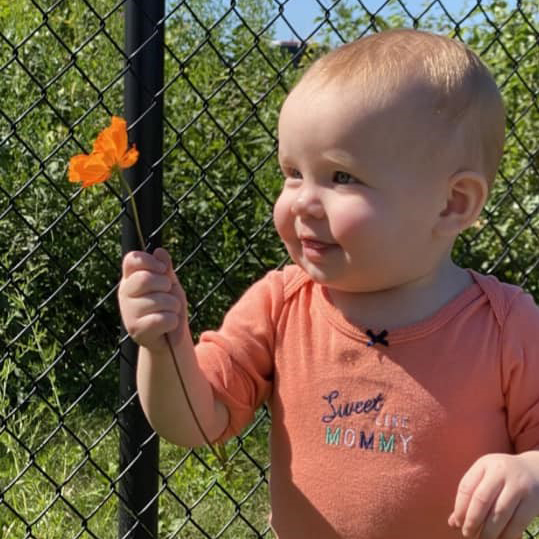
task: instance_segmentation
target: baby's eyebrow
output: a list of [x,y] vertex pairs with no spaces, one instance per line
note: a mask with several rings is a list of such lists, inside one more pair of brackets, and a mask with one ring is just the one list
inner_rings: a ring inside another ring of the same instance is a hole
[[341,150],[329,150],[322,153],[321,156],[325,159],[333,162],[338,165],[342,165],[346,167],[353,167],[358,165],[357,158],[345,151]]

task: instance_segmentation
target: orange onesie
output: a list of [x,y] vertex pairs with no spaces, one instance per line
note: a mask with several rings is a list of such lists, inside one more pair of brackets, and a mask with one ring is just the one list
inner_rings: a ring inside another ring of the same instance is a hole
[[271,410],[271,524],[279,539],[389,539],[456,539],[461,534],[447,525],[460,479],[479,456],[494,452],[517,453],[539,448],[539,310],[531,298],[519,288],[471,271],[474,283],[430,318],[410,326],[386,332],[381,328],[360,328],[350,324],[330,302],[323,287],[313,282],[298,266],[288,266],[282,271],[272,271],[250,288],[227,314],[219,330],[202,333],[196,355],[216,394],[230,409],[230,423],[222,439],[238,434],[252,420],[255,410],[267,400]]

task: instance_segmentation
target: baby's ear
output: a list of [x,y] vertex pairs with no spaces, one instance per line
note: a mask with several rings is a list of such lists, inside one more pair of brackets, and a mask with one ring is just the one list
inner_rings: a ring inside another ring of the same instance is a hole
[[438,222],[435,227],[435,232],[442,236],[455,236],[473,224],[478,217],[486,201],[488,194],[488,182],[484,176],[476,172],[468,170],[464,170],[456,173],[448,180],[447,189],[447,201],[445,209],[440,213]]

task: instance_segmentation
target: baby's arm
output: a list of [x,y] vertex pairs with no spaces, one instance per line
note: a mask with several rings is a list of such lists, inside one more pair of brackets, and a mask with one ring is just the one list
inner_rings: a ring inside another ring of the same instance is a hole
[[449,519],[449,526],[461,527],[463,536],[481,539],[519,539],[533,518],[539,514],[539,451],[529,451],[518,455],[500,454],[489,454],[477,460],[463,477],[459,485],[455,503],[455,509]]
[[187,304],[184,292],[173,270],[169,254],[163,249],[156,249],[153,255],[143,252],[129,252],[124,258],[118,296],[123,322],[129,334],[140,346],[138,359],[137,384],[141,405],[151,425],[161,436],[178,445],[191,447],[204,444],[204,439],[193,418],[181,387],[165,337],[166,332],[173,347],[192,404],[199,420],[208,438],[212,441],[218,438],[228,425],[229,415],[226,406],[215,398],[210,385],[198,366],[187,318]]
[[539,356],[537,346],[537,336],[539,332],[539,309],[529,294],[517,294],[512,296],[503,326],[501,362],[501,387],[504,398],[508,432],[516,454],[487,454],[476,461],[461,480],[456,497],[454,511],[449,520],[450,525],[460,525],[464,537],[476,537],[480,539],[520,539],[524,530],[539,513],[539,391],[537,382],[539,370]]

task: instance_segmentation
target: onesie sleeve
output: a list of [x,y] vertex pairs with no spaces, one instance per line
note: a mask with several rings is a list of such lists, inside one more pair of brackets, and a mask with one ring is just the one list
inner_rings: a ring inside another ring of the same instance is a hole
[[539,308],[534,302],[530,295],[520,293],[513,299],[504,326],[502,345],[503,354],[502,371],[503,388],[507,411],[509,433],[517,453],[539,448]]
[[250,287],[227,313],[220,328],[216,331],[207,331],[202,334],[195,349],[198,363],[212,386],[214,393],[228,408],[230,417],[229,425],[218,440],[222,441],[239,434],[244,427],[248,425],[258,407],[267,400],[272,391],[275,332],[276,323],[283,304],[283,279],[281,271],[272,271]]

